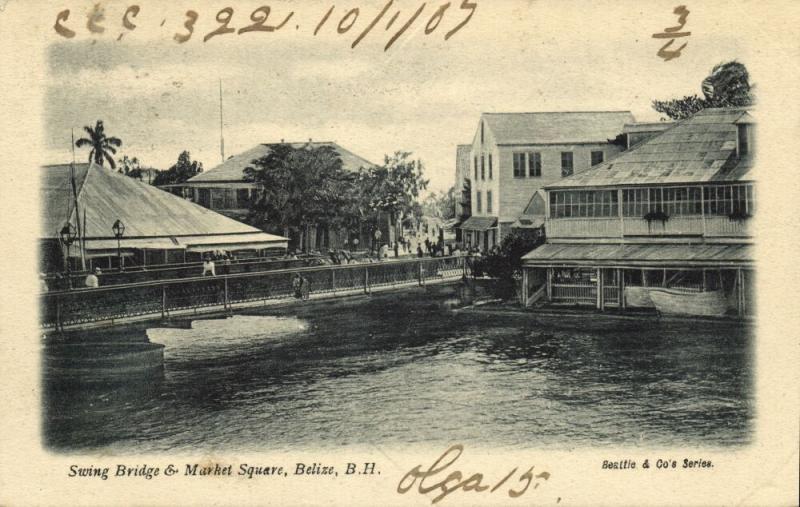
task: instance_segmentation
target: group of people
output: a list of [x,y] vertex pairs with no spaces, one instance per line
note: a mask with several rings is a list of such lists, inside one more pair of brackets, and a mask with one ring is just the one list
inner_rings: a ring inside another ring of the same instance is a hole
[[304,301],[309,299],[310,293],[310,281],[304,276],[302,276],[298,273],[294,273],[292,280],[292,287],[295,299],[300,299]]
[[202,276],[210,275],[215,276],[217,275],[216,271],[217,263],[220,263],[222,267],[222,274],[229,274],[231,264],[234,258],[229,252],[216,252],[212,254],[208,254],[203,257],[203,266]]

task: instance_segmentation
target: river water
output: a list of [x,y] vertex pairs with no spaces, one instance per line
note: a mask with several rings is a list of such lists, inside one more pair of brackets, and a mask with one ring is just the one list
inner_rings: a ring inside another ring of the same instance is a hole
[[546,448],[617,446],[735,446],[750,442],[754,415],[751,332],[742,325],[610,320],[592,318],[543,318],[448,308],[453,298],[440,294],[381,295],[359,300],[313,303],[267,315],[242,315],[224,319],[194,321],[189,329],[148,328],[149,340],[166,345],[163,373],[143,377],[135,375],[93,382],[79,382],[46,372],[43,433],[50,448],[62,452],[101,451],[111,453],[284,450],[297,447],[330,448],[347,445],[477,442],[489,445]]

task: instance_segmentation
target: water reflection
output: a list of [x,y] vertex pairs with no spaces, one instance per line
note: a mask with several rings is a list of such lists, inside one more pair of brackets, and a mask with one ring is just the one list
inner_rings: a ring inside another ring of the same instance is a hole
[[102,448],[109,452],[215,449],[282,449],[300,445],[320,447],[377,442],[383,443],[478,441],[499,445],[548,446],[645,445],[739,445],[749,441],[752,413],[750,338],[745,328],[629,322],[547,319],[449,310],[448,294],[428,296],[375,296],[366,301],[342,301],[302,306],[275,316],[241,316],[219,320],[195,321],[190,329],[150,329],[150,339],[166,345],[163,376],[92,387],[71,384],[55,374],[47,377],[45,435],[55,449]]

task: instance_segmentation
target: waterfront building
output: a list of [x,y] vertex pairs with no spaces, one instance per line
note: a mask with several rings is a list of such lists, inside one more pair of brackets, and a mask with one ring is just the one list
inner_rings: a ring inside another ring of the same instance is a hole
[[558,181],[586,168],[602,163],[627,147],[617,140],[625,125],[635,122],[630,111],[595,111],[584,112],[482,113],[472,143],[469,157],[471,164],[471,216],[461,226],[465,243],[487,250],[500,242],[518,224],[528,221],[526,211],[534,195],[546,185]]
[[754,124],[752,115],[744,108],[714,108],[701,111],[689,118],[675,123],[602,163],[544,186],[546,243],[523,257],[523,302],[529,305],[541,299],[555,304],[592,305],[601,310],[608,308],[654,307],[663,313],[690,313],[706,315],[747,314],[751,312],[753,272],[751,223],[757,204],[753,178]]
[[[343,169],[355,172],[364,167],[374,166],[374,164],[333,142],[290,142],[285,142],[260,144],[246,151],[230,157],[221,164],[199,174],[180,184],[165,185],[161,187],[205,207],[240,221],[245,220],[249,212],[252,200],[258,195],[258,184],[247,180],[244,173],[245,168],[252,167],[254,161],[269,154],[273,146],[280,144],[287,144],[296,149],[328,146],[334,149],[341,159]],[[311,249],[321,249],[340,246],[342,238],[338,238],[335,231],[330,231],[322,227],[314,227],[310,232],[307,246]],[[388,231],[384,231],[384,239],[389,237]],[[366,238],[362,238],[362,244],[367,245]]]
[[[266,233],[142,182],[92,163],[74,164],[74,172],[69,164],[53,165],[42,167],[40,249],[43,272],[61,271],[67,262],[72,270],[115,268],[121,266],[146,266],[197,261],[206,253],[221,251],[253,256],[286,251],[287,238]],[[62,230],[68,223],[75,237],[71,246],[62,242]],[[122,226],[114,229],[117,220]]]

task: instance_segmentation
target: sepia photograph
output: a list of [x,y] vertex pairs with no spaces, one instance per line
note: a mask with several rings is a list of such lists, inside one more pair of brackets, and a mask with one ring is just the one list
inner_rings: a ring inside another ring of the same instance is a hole
[[[383,474],[385,503],[586,504],[588,497],[554,492],[558,473],[542,466],[503,464],[503,452],[594,453],[581,473],[633,474],[691,475],[694,486],[729,465],[723,457],[757,452],[761,422],[758,351],[763,332],[761,231],[775,223],[758,215],[776,178],[764,157],[773,139],[762,142],[774,118],[763,54],[742,38],[727,4],[496,2],[371,2],[349,6],[319,2],[156,4],[119,2],[42,4],[39,145],[27,168],[34,211],[27,224],[36,252],[31,258],[38,388],[33,401],[41,452],[60,462],[57,475],[75,485],[145,476],[148,486],[180,477],[298,476],[337,481]],[[500,466],[478,473],[454,471],[474,447],[492,452]],[[250,461],[234,457],[302,454],[321,458]],[[422,453],[424,461],[402,460],[397,448]],[[367,461],[349,457],[348,449],[373,449]],[[167,498],[129,497],[133,503],[160,504]],[[281,494],[279,505],[301,501]]]

